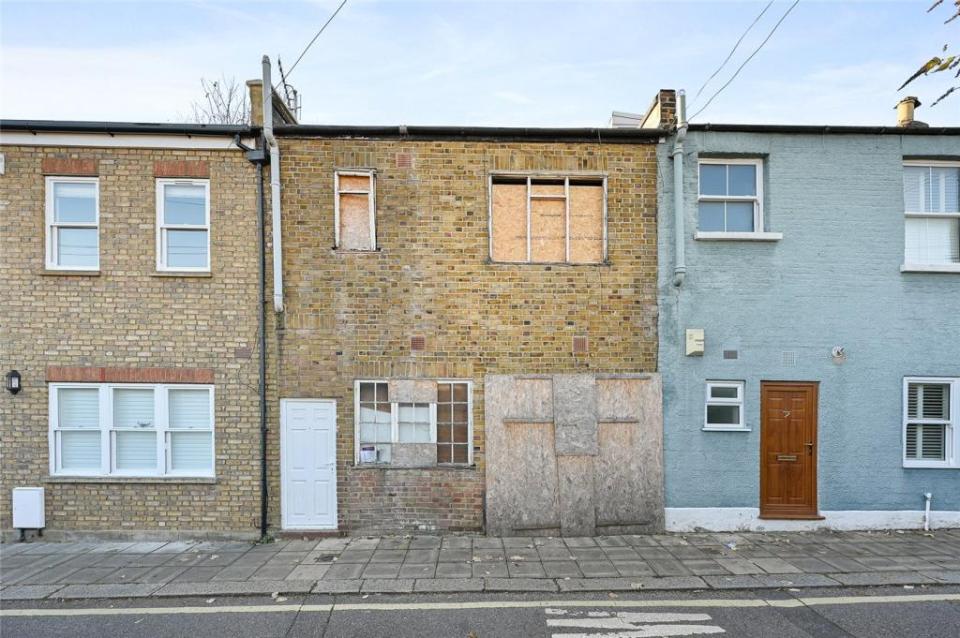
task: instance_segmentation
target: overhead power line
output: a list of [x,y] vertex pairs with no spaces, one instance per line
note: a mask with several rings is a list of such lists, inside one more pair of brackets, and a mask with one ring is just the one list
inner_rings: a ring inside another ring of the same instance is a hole
[[720,66],[711,74],[695,94],[694,99],[698,99],[702,92],[709,82],[723,69],[726,64],[732,57],[746,36],[773,4],[775,0],[771,0],[756,17],[742,34]]
[[292,73],[308,51],[315,42],[337,15],[347,2],[347,0],[343,0],[337,8],[331,15],[304,49],[284,77],[288,78]]
[[720,93],[730,85],[740,72],[766,44],[791,12],[799,4],[800,0],[795,0],[781,17],[761,43],[739,67],[727,82],[719,88],[701,108],[688,118],[688,121],[693,119],[705,110]]

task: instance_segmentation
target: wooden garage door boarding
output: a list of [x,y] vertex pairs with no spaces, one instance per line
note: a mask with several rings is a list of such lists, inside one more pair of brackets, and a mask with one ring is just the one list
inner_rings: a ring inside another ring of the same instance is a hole
[[817,491],[817,438],[818,384],[811,382],[762,382],[761,388],[760,518],[818,518]]

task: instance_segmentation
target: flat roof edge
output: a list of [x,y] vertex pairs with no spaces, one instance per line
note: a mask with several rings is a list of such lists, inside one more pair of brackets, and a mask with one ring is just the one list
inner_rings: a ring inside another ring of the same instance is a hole
[[418,140],[467,139],[480,141],[582,142],[603,143],[650,143],[670,134],[668,130],[658,129],[571,128],[491,127],[419,126],[282,125],[274,128],[278,135],[289,137],[309,137],[332,138],[343,137]]
[[249,135],[260,130],[246,125],[192,124],[113,122],[36,120],[24,120],[6,119],[0,121],[0,131],[15,131],[39,133],[55,132],[60,133],[132,133],[136,134],[232,136],[237,134]]
[[824,125],[793,125],[701,123],[688,125],[689,131],[716,132],[744,132],[794,134],[856,134],[879,135],[960,135],[960,127],[908,127],[886,126]]

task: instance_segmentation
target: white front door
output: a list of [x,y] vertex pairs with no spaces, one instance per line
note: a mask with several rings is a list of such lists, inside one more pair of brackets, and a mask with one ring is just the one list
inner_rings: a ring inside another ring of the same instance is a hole
[[332,400],[284,399],[281,403],[281,516],[283,529],[337,529],[336,431],[336,402]]

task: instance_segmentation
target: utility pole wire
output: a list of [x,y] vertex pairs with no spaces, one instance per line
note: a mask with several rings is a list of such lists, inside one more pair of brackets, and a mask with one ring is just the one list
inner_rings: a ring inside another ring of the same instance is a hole
[[726,58],[716,70],[709,77],[698,90],[693,99],[696,100],[710,81],[723,69],[726,64],[732,57],[746,36],[773,4],[775,0],[770,1],[742,34],[735,44]]
[[286,74],[286,78],[289,77],[310,48],[337,15],[347,2],[347,0],[343,0],[336,10],[335,10],[313,38],[308,44]]
[[793,3],[774,26],[766,37],[744,62],[740,65],[731,78],[712,95],[705,105],[698,110],[698,111],[688,118],[688,121],[693,119],[705,110],[720,93],[731,84],[741,71],[763,47],[770,39],[782,23],[795,7],[799,4],[800,0],[795,0]]

